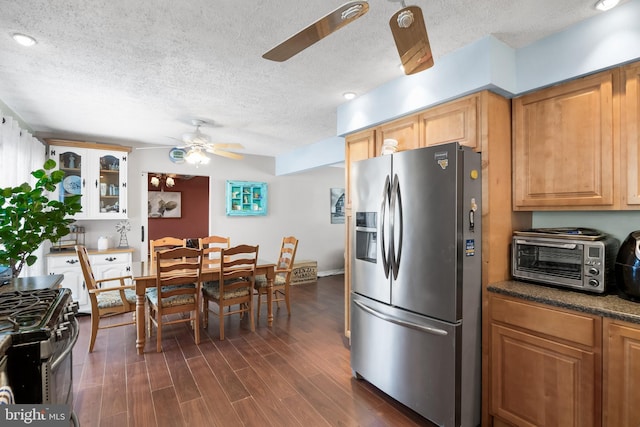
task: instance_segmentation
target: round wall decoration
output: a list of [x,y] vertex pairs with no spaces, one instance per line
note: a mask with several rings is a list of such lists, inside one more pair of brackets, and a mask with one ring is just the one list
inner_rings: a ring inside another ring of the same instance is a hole
[[169,155],[170,160],[175,163],[180,164],[185,162],[186,150],[179,148],[175,147],[170,150]]

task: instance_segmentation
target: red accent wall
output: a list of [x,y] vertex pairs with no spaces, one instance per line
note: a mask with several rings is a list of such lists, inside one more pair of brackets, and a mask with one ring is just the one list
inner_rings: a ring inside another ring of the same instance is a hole
[[[164,191],[169,192],[177,191],[181,192],[181,218],[148,218],[148,239],[152,240],[168,236],[180,238],[193,238],[204,237],[208,235],[209,201],[209,177],[201,176],[197,176],[187,180],[175,177],[175,186],[169,189],[165,188]],[[159,191],[160,189],[148,184],[148,191]],[[150,172],[149,177],[154,176]]]

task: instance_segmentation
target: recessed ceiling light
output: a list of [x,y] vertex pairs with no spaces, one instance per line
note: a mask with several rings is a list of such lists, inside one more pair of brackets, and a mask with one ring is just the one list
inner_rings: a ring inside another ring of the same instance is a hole
[[344,98],[348,100],[352,100],[353,99],[357,96],[356,93],[352,92],[345,92],[343,95]]
[[611,9],[616,6],[619,2],[619,0],[598,0],[595,5],[595,8],[601,11],[606,11]]
[[32,46],[36,44],[36,40],[32,37],[24,34],[18,33],[12,33],[12,38],[19,44],[23,46],[28,46],[26,47]]

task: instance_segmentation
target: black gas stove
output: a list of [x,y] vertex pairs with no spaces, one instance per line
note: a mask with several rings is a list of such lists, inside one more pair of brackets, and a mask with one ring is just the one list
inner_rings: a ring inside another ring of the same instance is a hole
[[5,378],[8,383],[0,385],[12,391],[15,404],[65,404],[72,408],[73,403],[72,380],[72,350],[78,337],[79,329],[75,315],[77,311],[77,303],[73,302],[70,289],[44,289],[38,290],[4,292],[0,294],[0,338],[11,337],[11,343],[3,356],[5,361],[5,372],[0,372],[0,378]]
[[16,291],[0,294],[0,335],[10,333],[14,344],[19,344],[47,339],[56,334],[62,337],[63,333],[60,329],[65,327],[65,322],[69,322],[72,314],[71,299],[71,293],[69,289],[41,289],[43,290]]

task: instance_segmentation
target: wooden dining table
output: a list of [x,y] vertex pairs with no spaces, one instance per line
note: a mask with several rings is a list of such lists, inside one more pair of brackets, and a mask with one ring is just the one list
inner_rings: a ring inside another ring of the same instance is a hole
[[[143,354],[146,340],[145,322],[146,318],[145,307],[145,301],[146,289],[152,287],[156,286],[156,279],[155,264],[148,261],[132,262],[132,275],[135,280],[136,304],[136,327],[137,331],[136,348],[138,354]],[[275,263],[258,259],[256,269],[256,275],[266,275],[268,290],[267,295],[268,317],[268,326],[272,326],[273,318],[272,304],[273,294],[273,283],[275,275]],[[218,280],[219,268],[203,268],[202,273],[202,282]]]

